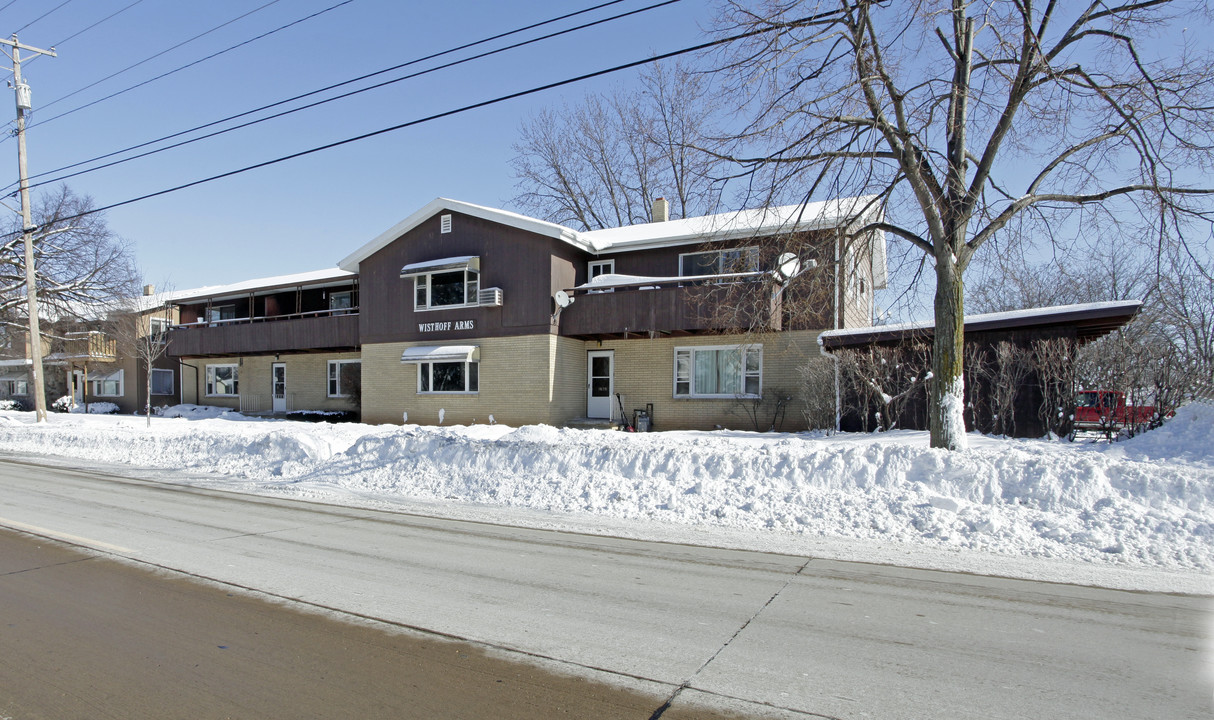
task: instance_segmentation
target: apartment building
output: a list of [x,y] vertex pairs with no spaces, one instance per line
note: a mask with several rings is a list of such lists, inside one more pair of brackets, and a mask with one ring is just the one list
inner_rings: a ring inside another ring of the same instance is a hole
[[[173,300],[180,318],[170,335],[169,353],[181,362],[181,400],[267,413],[347,410],[357,403],[363,422],[437,424],[504,423],[514,425],[631,422],[642,408],[657,429],[750,427],[744,406],[777,395],[787,400],[785,430],[798,428],[800,367],[820,359],[816,337],[824,330],[870,325],[873,292],[885,283],[884,236],[876,233],[856,238],[847,233],[850,223],[881,213],[874,198],[853,198],[584,232],[507,211],[439,197],[348,255],[333,269],[212,288]],[[654,217],[665,218],[665,201],[658,200]]]

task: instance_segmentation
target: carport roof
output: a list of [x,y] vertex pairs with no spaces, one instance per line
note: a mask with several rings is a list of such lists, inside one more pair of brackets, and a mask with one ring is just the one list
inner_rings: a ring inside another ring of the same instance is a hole
[[[1071,325],[1076,328],[1077,338],[1081,343],[1094,340],[1125,325],[1138,313],[1142,305],[1141,299],[1058,306],[967,316],[964,322],[965,333],[1050,327]],[[826,351],[874,344],[899,342],[910,337],[929,338],[934,335],[934,321],[827,331],[819,335],[818,342]]]

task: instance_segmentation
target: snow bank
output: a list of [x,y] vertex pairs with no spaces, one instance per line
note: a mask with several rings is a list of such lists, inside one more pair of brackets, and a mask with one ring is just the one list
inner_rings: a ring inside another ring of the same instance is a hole
[[929,449],[926,433],[905,431],[868,435],[762,434],[739,432],[680,432],[639,434],[533,426],[422,427],[263,421],[253,422],[231,411],[186,406],[170,409],[147,430],[143,418],[52,416],[50,423],[34,426],[31,413],[0,412],[0,443],[9,452],[64,455],[88,460],[218,473],[232,489],[329,500],[389,503],[406,500],[530,509],[568,516],[594,516],[784,536],[847,538],[946,550],[971,550],[1017,557],[1065,559],[1101,565],[1209,572],[1214,563],[1214,407],[1191,404],[1161,428],[1120,444],[998,439],[971,435],[968,452],[954,453]]

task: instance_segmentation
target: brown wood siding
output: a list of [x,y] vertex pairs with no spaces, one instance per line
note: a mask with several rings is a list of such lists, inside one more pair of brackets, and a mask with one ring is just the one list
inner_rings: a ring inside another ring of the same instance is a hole
[[687,287],[667,287],[647,290],[621,289],[607,293],[578,294],[574,303],[560,314],[560,334],[572,337],[591,337],[599,335],[623,335],[635,333],[669,333],[717,330],[735,330],[752,326],[767,328],[769,318],[766,308],[760,309],[761,318],[749,312],[719,313],[718,306],[721,301],[732,296],[736,289],[729,286],[691,286]]
[[[359,280],[361,293],[360,338],[365,343],[410,342],[432,339],[439,342],[490,336],[530,335],[551,332],[552,296],[579,266],[584,277],[587,254],[559,240],[463,214],[441,211],[360,263]],[[504,301],[502,307],[468,307],[416,312],[414,308],[415,280],[400,277],[401,269],[407,264],[460,256],[480,257],[480,289],[502,288]],[[453,322],[473,320],[473,330],[419,331],[419,324]],[[453,214],[451,233],[441,234],[439,215]]]
[[228,355],[303,351],[356,349],[359,345],[358,330],[359,326],[358,315],[333,316],[259,322],[234,323],[207,327],[176,328],[170,333],[169,355],[176,357]]

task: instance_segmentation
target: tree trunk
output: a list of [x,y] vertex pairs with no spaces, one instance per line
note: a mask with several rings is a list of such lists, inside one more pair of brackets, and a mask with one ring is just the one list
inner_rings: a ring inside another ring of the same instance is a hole
[[952,450],[966,450],[967,444],[964,416],[964,303],[963,299],[964,287],[961,273],[951,257],[939,257],[939,252],[936,259],[935,328],[933,346],[931,400],[929,411],[930,447]]

